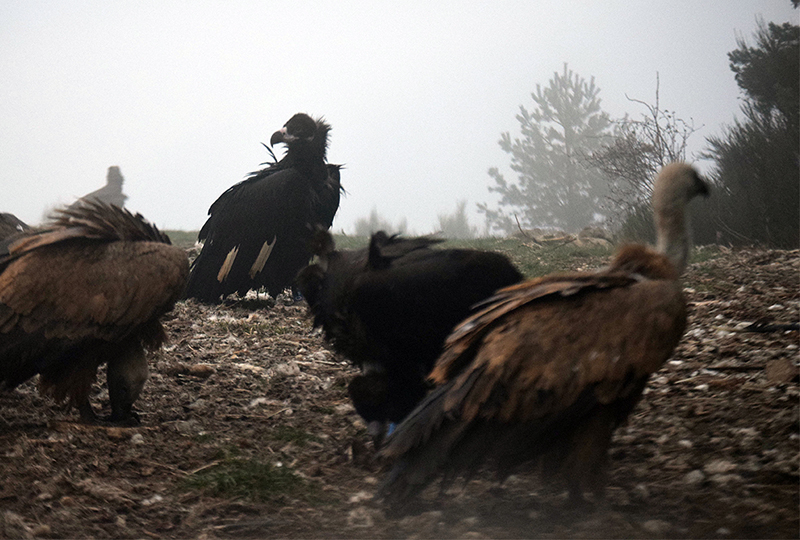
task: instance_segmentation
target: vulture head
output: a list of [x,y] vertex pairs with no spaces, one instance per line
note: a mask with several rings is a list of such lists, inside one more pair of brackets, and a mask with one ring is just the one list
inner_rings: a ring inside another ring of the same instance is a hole
[[685,163],[675,162],[664,167],[656,179],[653,190],[653,206],[657,235],[657,250],[668,258],[680,276],[685,268],[690,247],[690,236],[687,216],[685,210],[688,202],[697,195],[709,196],[709,185],[704,181],[693,167]]
[[303,113],[298,113],[293,116],[283,127],[272,135],[270,141],[271,146],[281,143],[286,144],[288,152],[304,149],[308,149],[316,157],[325,157],[330,127],[323,119],[315,120]]

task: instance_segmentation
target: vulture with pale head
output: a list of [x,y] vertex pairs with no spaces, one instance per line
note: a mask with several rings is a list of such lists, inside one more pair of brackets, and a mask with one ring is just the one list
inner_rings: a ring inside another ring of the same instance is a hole
[[452,332],[429,377],[435,387],[387,441],[382,455],[396,463],[378,493],[388,501],[401,505],[440,475],[444,475],[443,487],[458,474],[472,472],[485,462],[492,465],[502,479],[521,465],[539,462],[544,472],[561,472],[566,479],[571,501],[581,503],[588,487],[598,498],[602,496],[607,452],[614,430],[627,418],[640,398],[649,378],[671,355],[686,328],[686,304],[679,279],[687,261],[689,242],[686,221],[686,205],[695,195],[708,193],[708,187],[690,165],[675,163],[664,167],[655,181],[653,203],[658,238],[657,251],[641,245],[623,246],[609,267],[598,272],[549,275],[500,290]]
[[0,387],[13,388],[38,374],[41,391],[59,401],[67,400],[78,409],[84,422],[97,420],[88,398],[98,367],[107,362],[107,381],[111,408],[110,423],[135,423],[137,418],[131,407],[138,397],[148,376],[145,351],[157,349],[166,337],[159,318],[171,309],[183,290],[188,274],[188,259],[184,250],[170,245],[169,238],[137,214],[97,201],[87,201],[82,205],[57,211],[52,222],[42,228],[11,239],[0,247]]
[[321,119],[315,120],[302,112],[293,116],[282,129],[272,135],[270,145],[285,143],[287,150],[283,158],[228,189],[210,206],[208,219],[199,233],[199,240],[204,242],[202,250],[193,263],[185,296],[207,303],[218,303],[226,296],[233,293],[243,296],[250,290],[265,287],[273,298],[292,285],[298,271],[307,265],[312,255],[308,247],[317,228],[328,229],[332,223],[340,200],[340,166],[325,163],[330,126]]
[[402,238],[379,231],[373,235],[368,248],[351,251],[336,251],[329,232],[318,233],[314,250],[320,257],[319,262],[304,269],[298,277],[298,286],[308,302],[316,326],[321,326],[334,349],[347,357],[363,371],[352,380],[348,389],[356,410],[368,424],[370,432],[379,444],[385,422],[395,423],[401,421],[425,395],[428,389],[425,379],[441,351],[444,340],[456,324],[469,314],[472,306],[490,296],[498,289],[520,281],[522,276],[505,256],[497,253],[465,249],[434,249],[433,245],[442,241],[428,237]]

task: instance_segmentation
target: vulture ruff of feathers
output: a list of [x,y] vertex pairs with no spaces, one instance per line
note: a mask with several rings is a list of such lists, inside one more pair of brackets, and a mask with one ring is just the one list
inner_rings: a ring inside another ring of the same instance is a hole
[[425,395],[428,388],[425,379],[441,351],[445,339],[455,325],[469,315],[473,305],[489,297],[498,289],[520,281],[523,277],[504,256],[497,253],[463,249],[433,249],[442,240],[430,237],[402,238],[380,231],[372,235],[368,248],[352,251],[336,251],[329,233],[322,231],[315,237],[315,249],[320,261],[303,270],[298,277],[298,286],[307,300],[316,326],[321,326],[336,351],[347,356],[363,373],[352,380],[348,389],[356,410],[368,424],[370,432],[378,439],[384,422],[400,422]]
[[264,287],[274,298],[293,283],[298,272],[307,265],[312,255],[308,247],[317,228],[329,229],[338,208],[341,190],[340,166],[325,163],[330,126],[322,119],[315,120],[302,113],[293,116],[282,129],[274,133],[269,141],[272,146],[282,142],[287,148],[285,157],[263,169],[250,174],[248,178],[226,190],[210,207],[208,219],[201,229],[198,239],[204,242],[202,250],[193,263],[185,296],[209,303],[219,303],[225,296],[236,293],[243,297],[249,290]]
[[169,311],[180,296],[188,275],[188,260],[184,250],[170,245],[169,238],[139,215],[99,201],[88,201],[83,205],[57,211],[49,226],[12,239],[0,253],[0,385],[10,389],[39,373],[41,390],[59,400],[66,399],[79,409],[83,420],[95,419],[88,398],[98,365],[108,362],[108,381],[113,421],[129,421],[136,418],[131,409],[148,375],[144,349],[156,349],[166,337],[158,318]]
[[436,387],[390,436],[382,455],[397,462],[378,493],[388,501],[401,505],[441,474],[445,484],[461,472],[470,472],[485,462],[492,463],[502,478],[523,464],[540,461],[544,473],[560,472],[566,478],[572,502],[582,502],[585,488],[602,497],[607,451],[614,429],[626,419],[638,401],[650,375],[670,357],[685,330],[686,305],[678,279],[685,266],[689,243],[684,207],[694,195],[709,193],[694,168],[678,162],[663,168],[655,183],[653,204],[658,235],[658,252],[641,245],[624,246],[608,268],[596,273],[578,273],[546,276],[502,289],[452,332],[429,378]]

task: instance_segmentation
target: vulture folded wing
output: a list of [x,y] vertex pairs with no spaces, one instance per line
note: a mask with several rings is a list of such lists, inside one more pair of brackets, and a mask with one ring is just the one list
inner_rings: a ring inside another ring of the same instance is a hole
[[465,352],[479,344],[486,331],[505,315],[529,304],[551,301],[589,291],[629,286],[640,277],[626,273],[613,273],[611,274],[567,274],[546,276],[505,287],[476,307],[476,312],[456,327],[447,339],[444,351],[430,375],[431,381],[438,385],[446,382],[473,359]]
[[384,454],[391,458],[425,443],[444,418],[454,419],[464,428],[475,421],[505,424],[540,423],[551,426],[563,414],[574,412],[573,406],[581,399],[602,405],[624,397],[666,361],[682,335],[686,317],[681,289],[677,281],[643,280],[634,275],[616,274],[585,277],[555,276],[505,288],[495,296],[495,301],[462,323],[453,333],[429,378],[439,386],[398,429],[404,437],[389,442]]
[[16,252],[13,259],[6,262],[0,278],[0,330],[7,333],[16,328],[28,334],[41,333],[47,339],[57,338],[75,340],[85,338],[120,339],[141,324],[169,309],[178,297],[188,274],[188,262],[184,250],[159,242],[105,242],[77,239],[69,242],[53,243],[44,248]]

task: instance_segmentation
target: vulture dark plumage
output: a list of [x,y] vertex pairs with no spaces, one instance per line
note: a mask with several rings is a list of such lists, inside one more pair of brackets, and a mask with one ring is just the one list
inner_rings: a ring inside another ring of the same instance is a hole
[[425,379],[441,351],[444,340],[456,324],[468,315],[472,306],[493,294],[497,289],[520,281],[523,277],[504,256],[497,253],[463,249],[435,249],[430,246],[441,241],[425,237],[405,239],[379,232],[373,235],[368,248],[352,251],[335,251],[329,234],[325,232],[317,236],[319,262],[304,269],[298,277],[298,286],[308,302],[316,326],[322,326],[333,347],[360,367],[363,373],[350,383],[349,391],[356,410],[370,426],[372,436],[381,437],[383,422],[400,422],[424,396],[428,388]]
[[0,240],[4,239],[9,237],[26,231],[30,229],[30,227],[19,219],[14,215],[10,213],[0,213]]
[[639,399],[650,375],[668,359],[685,331],[686,307],[679,278],[687,260],[689,240],[685,220],[685,206],[696,194],[708,194],[707,187],[692,167],[678,162],[665,167],[655,181],[653,202],[658,236],[658,252],[637,244],[623,247],[608,268],[598,272],[546,276],[503,289],[453,331],[429,378],[436,386],[387,441],[382,455],[396,462],[378,494],[399,507],[439,475],[444,475],[443,488],[459,473],[473,471],[486,461],[494,466],[502,479],[522,464],[539,461],[543,473],[560,471],[566,478],[571,502],[582,503],[585,488],[590,488],[598,498],[602,496],[607,452],[614,429],[625,421]]
[[166,337],[158,318],[171,309],[183,290],[188,274],[188,259],[184,250],[170,245],[169,238],[137,214],[97,201],[87,201],[84,205],[57,211],[52,222],[43,228],[13,239],[0,250],[0,387],[13,388],[35,375],[40,374],[40,390],[59,401],[66,400],[79,409],[83,421],[92,421],[96,418],[89,402],[89,394],[99,366],[106,362],[112,422],[136,422],[136,414],[131,410],[148,376],[145,349],[155,350]]
[[292,284],[299,270],[307,265],[312,255],[308,249],[314,233],[318,228],[329,229],[338,208],[341,188],[339,166],[325,163],[330,126],[322,120],[314,120],[306,114],[296,114],[282,128],[271,136],[270,144],[284,143],[287,148],[285,156],[279,161],[260,171],[252,173],[248,178],[225,191],[210,207],[208,219],[199,233],[199,240],[204,241],[202,251],[193,263],[185,296],[209,303],[219,303],[224,296],[235,292],[242,296],[252,289],[258,290],[263,285],[273,298]]

